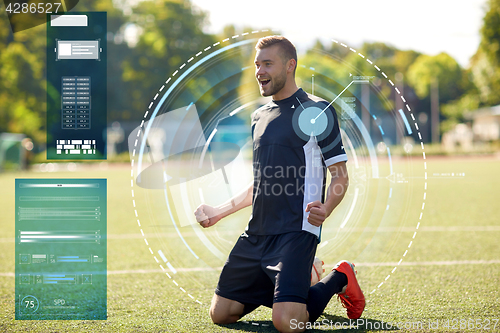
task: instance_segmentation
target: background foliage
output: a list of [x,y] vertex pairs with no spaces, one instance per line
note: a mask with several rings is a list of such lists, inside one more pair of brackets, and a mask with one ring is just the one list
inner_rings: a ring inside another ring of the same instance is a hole
[[[124,3],[120,6],[111,0],[88,0],[79,2],[75,11],[106,11],[108,15],[108,55],[110,60],[108,64],[108,118],[120,121],[135,121],[139,119],[155,91],[176,68],[197,51],[211,44],[221,36],[229,36],[236,30],[234,26],[227,26],[219,37],[203,32],[207,25],[207,14],[194,7],[189,0],[154,0],[142,1],[132,8]],[[379,65],[391,78],[400,72],[404,80],[405,95],[409,97],[417,113],[430,113],[430,85],[435,79],[439,85],[442,130],[449,129],[455,124],[464,120],[464,114],[480,107],[500,104],[500,46],[500,0],[490,0],[481,31],[481,43],[468,68],[462,68],[449,54],[427,55],[411,50],[401,50],[383,43],[364,43],[358,50]],[[0,132],[24,133],[33,139],[36,147],[44,143],[46,96],[45,69],[45,26],[40,26],[12,35],[3,4],[0,10]],[[331,77],[346,78],[346,70],[336,66],[328,54],[357,68],[361,75],[375,75],[373,68],[352,52],[330,45],[322,45],[319,41],[300,59],[300,63],[312,66]],[[381,87],[382,93],[390,99],[391,92],[389,87]],[[138,31],[138,39],[128,37]]]

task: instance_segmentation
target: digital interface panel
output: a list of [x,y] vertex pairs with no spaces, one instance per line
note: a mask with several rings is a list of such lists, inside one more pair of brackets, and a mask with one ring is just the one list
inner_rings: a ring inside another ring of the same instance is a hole
[[80,160],[99,159],[106,159],[107,95],[106,33],[107,29],[106,13],[100,12],[91,12],[87,13],[74,13],[70,15],[50,15],[47,25],[47,104],[47,159],[76,159]]
[[107,193],[106,179],[16,179],[16,212],[15,266],[16,274],[16,320],[105,320],[107,316]]
[[[62,97],[61,101],[62,109],[62,129],[90,129],[90,120],[91,102],[90,98],[91,92],[90,87],[91,81],[91,77],[62,77]],[[62,153],[57,150],[58,155]]]

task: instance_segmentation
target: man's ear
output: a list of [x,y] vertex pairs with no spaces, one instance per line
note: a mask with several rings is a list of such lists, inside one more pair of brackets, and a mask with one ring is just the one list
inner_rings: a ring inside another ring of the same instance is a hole
[[297,63],[295,59],[293,59],[293,58],[289,60],[287,64],[287,72],[290,73],[294,71]]

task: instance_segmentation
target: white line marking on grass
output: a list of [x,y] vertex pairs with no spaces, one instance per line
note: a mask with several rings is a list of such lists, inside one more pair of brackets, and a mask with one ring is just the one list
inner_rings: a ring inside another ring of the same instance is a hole
[[[468,265],[479,265],[496,264],[500,264],[500,260],[451,260],[449,261],[420,261],[408,262],[410,261],[404,262],[392,262],[370,263],[355,263],[356,267],[373,267],[396,266],[430,266],[439,265],[443,266]],[[325,268],[333,267],[336,265],[324,265]]]
[[[377,233],[392,232],[414,232],[416,228],[421,232],[500,232],[500,226],[420,226],[419,222],[416,227],[388,227],[372,228],[368,227],[362,228],[344,228],[339,230],[339,232],[365,232],[376,231]],[[140,234],[107,234],[107,240],[134,239],[143,239],[144,237]],[[163,233],[159,234],[156,234],[164,238],[176,238],[178,237],[177,233]],[[15,237],[10,238],[0,238],[0,243],[11,243],[15,242]],[[219,231],[219,234],[226,234],[232,236],[232,230],[225,233]],[[187,236],[195,236],[195,233],[186,233]],[[153,235],[145,233],[145,236],[150,237]],[[139,220],[137,221],[139,228],[141,225]],[[423,219],[420,215],[419,220]]]
[[[452,261],[432,261],[410,262],[392,262],[370,263],[355,263],[356,267],[375,267],[398,266],[396,265],[405,266],[450,266],[473,265],[479,265],[500,264],[500,260],[458,260]],[[106,275],[117,275],[140,274],[148,274],[162,272],[157,269],[140,269],[138,270],[122,270],[108,271]],[[210,272],[221,271],[223,267],[210,268],[212,267],[204,268],[198,267],[200,268],[177,268],[176,270],[180,272],[196,273],[197,272]],[[0,277],[15,277],[15,272],[0,272]],[[325,268],[332,268],[336,265],[324,265]]]

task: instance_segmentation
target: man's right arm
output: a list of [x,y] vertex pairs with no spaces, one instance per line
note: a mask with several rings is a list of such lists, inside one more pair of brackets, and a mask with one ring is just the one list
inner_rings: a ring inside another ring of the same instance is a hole
[[214,207],[205,204],[201,204],[194,213],[198,222],[199,222],[202,227],[206,228],[211,226],[218,222],[219,220],[240,210],[251,205],[252,204],[253,190],[253,180],[252,183],[245,189],[226,202],[218,206]]

